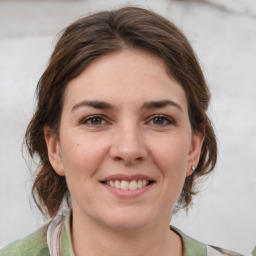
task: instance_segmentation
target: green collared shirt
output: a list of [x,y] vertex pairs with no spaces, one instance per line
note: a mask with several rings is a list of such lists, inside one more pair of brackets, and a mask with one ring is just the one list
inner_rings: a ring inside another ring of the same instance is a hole
[[[50,256],[49,248],[47,241],[47,235],[49,224],[48,224],[43,227],[25,238],[16,241],[1,250],[0,251],[0,256]],[[204,244],[186,235],[176,228],[171,228],[181,236],[183,243],[184,252],[184,256],[206,256],[210,254],[209,250],[211,251],[211,255],[221,255],[240,256],[238,254],[218,248],[214,247],[215,249]],[[60,226],[61,230],[61,249],[62,253],[56,253],[60,256],[75,256],[72,245],[70,225],[70,215],[68,215],[63,221]]]
[[252,255],[255,256],[256,256],[256,246],[252,252]]

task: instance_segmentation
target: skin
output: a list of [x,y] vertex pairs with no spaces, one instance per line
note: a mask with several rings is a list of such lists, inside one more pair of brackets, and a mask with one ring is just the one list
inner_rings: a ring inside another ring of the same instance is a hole
[[[197,165],[203,140],[203,134],[192,132],[188,114],[186,94],[180,84],[168,73],[162,60],[154,55],[143,51],[126,49],[100,58],[93,62],[77,77],[68,83],[65,95],[58,138],[49,128],[45,128],[45,136],[48,148],[50,162],[57,173],[66,178],[72,201],[73,220],[72,233],[73,245],[76,255],[110,255],[182,255],[182,243],[180,238],[175,232],[168,230],[173,207],[182,189],[186,176],[191,175],[191,165]],[[155,182],[143,193],[138,196],[124,197],[111,192],[101,181],[105,180],[107,176],[116,174],[129,176],[134,175],[145,175]],[[162,102],[158,106],[155,102]]]

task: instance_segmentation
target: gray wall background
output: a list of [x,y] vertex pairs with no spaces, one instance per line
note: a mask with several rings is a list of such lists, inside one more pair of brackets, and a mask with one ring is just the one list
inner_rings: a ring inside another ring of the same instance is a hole
[[30,172],[22,156],[21,147],[25,129],[33,112],[35,86],[47,63],[56,41],[55,35],[63,28],[76,19],[90,12],[121,6],[128,3],[150,8],[175,22],[185,33],[191,42],[197,54],[212,92],[212,103],[209,111],[216,128],[219,144],[219,161],[214,174],[204,183],[200,185],[202,192],[195,198],[193,206],[188,213],[180,212],[173,218],[172,223],[186,233],[202,241],[224,247],[248,255],[256,244],[256,109],[256,0],[190,0],[176,1],[172,0],[124,1],[104,0],[28,1],[1,0],[0,6],[0,171],[0,247],[33,231],[45,222],[30,201],[30,191],[31,181]]

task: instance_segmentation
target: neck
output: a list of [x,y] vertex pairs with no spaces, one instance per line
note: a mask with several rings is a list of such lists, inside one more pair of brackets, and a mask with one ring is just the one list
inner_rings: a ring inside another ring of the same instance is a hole
[[114,230],[93,220],[88,217],[79,218],[79,217],[73,214],[72,237],[74,251],[76,256],[85,255],[99,256],[104,255],[108,255],[115,256],[119,255],[126,256],[139,256],[143,255],[154,256],[163,256],[182,255],[182,245],[181,238],[175,233],[169,229],[169,221],[162,223],[158,223],[140,230],[132,231]]

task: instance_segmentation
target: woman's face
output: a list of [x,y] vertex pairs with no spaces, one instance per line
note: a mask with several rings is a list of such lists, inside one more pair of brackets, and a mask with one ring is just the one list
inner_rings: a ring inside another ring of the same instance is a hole
[[163,61],[159,58],[143,51],[133,50],[124,50],[101,58],[93,62],[76,78],[67,85],[62,113],[58,140],[52,135],[46,135],[50,161],[58,174],[65,175],[72,200],[73,216],[115,229],[122,230],[137,230],[161,223],[169,224],[173,207],[182,189],[186,175],[191,175],[191,165],[197,165],[204,135],[192,133],[188,115],[188,109],[186,95],[180,84],[167,74]]

